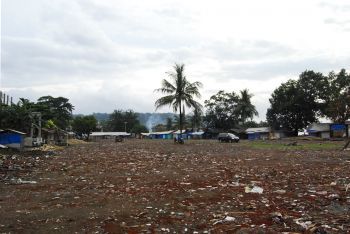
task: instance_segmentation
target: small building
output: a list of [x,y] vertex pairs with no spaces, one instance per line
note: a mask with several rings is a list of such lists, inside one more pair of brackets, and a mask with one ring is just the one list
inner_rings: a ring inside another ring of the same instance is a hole
[[204,133],[204,131],[195,131],[197,132],[192,132],[188,133],[188,139],[203,139]]
[[342,124],[332,123],[334,124],[330,124],[330,137],[333,138],[342,138],[349,137],[349,125],[347,124]]
[[89,140],[92,141],[97,142],[103,140],[113,139],[113,140],[117,137],[121,137],[125,138],[126,137],[130,137],[130,133],[124,132],[92,132],[89,137]]
[[26,134],[22,132],[10,129],[5,129],[7,130],[0,130],[0,145],[7,146],[5,147],[17,149],[19,150],[23,149],[24,145],[24,139]]
[[59,128],[50,129],[44,128],[41,129],[42,133],[42,138],[44,141],[44,143],[51,145],[68,145],[68,140],[69,136],[68,132],[63,130]]
[[258,128],[250,128],[246,129],[246,133],[247,133],[249,141],[250,140],[263,140],[270,139],[271,129],[270,127],[260,127]]
[[308,131],[309,136],[318,137],[325,139],[329,139],[331,137],[330,132],[330,123],[311,123],[306,129],[307,133]]
[[269,139],[281,139],[287,137],[289,134],[289,132],[282,130],[271,130]]
[[180,130],[178,130],[174,132],[173,133],[173,138],[178,138],[179,134],[180,136],[180,133],[182,137],[180,138],[184,139],[188,139],[189,137],[189,132],[185,129],[186,130],[182,130],[181,134],[180,132]]
[[142,133],[142,135],[147,137],[151,139],[173,139],[173,135],[174,131],[172,130],[168,130],[170,131],[153,132],[149,133]]

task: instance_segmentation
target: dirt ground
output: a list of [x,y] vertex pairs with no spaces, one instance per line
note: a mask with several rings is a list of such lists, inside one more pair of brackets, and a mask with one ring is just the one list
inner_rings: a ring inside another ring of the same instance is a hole
[[[350,151],[339,151],[343,142],[330,142],[334,147],[323,147],[324,142],[298,142],[298,146],[285,146],[286,142],[263,143],[256,144],[246,141],[238,143],[221,143],[209,140],[196,140],[188,141],[183,145],[174,144],[172,140],[143,140],[131,139],[120,143],[108,142],[74,145],[58,151],[0,152],[0,233],[186,233],[289,233],[350,233]],[[307,147],[313,144],[318,147]]]

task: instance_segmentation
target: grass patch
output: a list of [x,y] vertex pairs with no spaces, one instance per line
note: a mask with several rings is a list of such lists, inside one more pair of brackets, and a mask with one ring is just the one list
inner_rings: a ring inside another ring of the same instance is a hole
[[249,141],[243,144],[246,146],[251,147],[255,149],[265,149],[286,150],[334,150],[338,149],[340,150],[343,144],[344,143],[336,142],[297,142],[297,145],[293,146],[288,145],[289,142],[281,141],[283,142],[275,141]]

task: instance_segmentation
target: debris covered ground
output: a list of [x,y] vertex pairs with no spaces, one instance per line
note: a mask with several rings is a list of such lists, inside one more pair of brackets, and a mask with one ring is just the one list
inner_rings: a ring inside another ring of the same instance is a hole
[[100,233],[138,233],[143,232],[170,233],[217,233],[221,232],[254,233],[302,232],[315,233],[347,233],[350,229],[350,151],[340,151],[343,142],[301,142],[294,146],[278,141],[270,143],[261,142],[253,143],[246,141],[236,144],[202,140],[187,141],[184,145],[178,145],[169,140],[138,140],[134,139],[118,143],[108,142],[85,144],[78,144],[56,151],[46,150],[23,152],[14,152],[0,151],[0,232],[49,233],[95,232]]

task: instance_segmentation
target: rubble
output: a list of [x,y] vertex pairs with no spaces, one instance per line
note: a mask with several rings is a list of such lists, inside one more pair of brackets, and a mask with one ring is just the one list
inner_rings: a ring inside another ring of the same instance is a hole
[[[350,196],[349,192],[350,174],[349,168],[350,156],[348,152],[330,149],[324,150],[309,150],[297,147],[283,147],[279,149],[254,148],[250,147],[250,142],[243,141],[238,144],[220,144],[216,141],[187,141],[185,145],[174,144],[170,141],[156,140],[127,140],[120,144],[113,142],[104,142],[72,145],[58,150],[52,149],[5,153],[1,150],[0,161],[0,232],[9,233],[27,232],[38,233],[50,233],[54,232],[69,233],[79,232],[94,233],[256,233],[346,233],[350,228]],[[303,146],[314,142],[302,142]],[[275,143],[284,145],[285,141]]]

